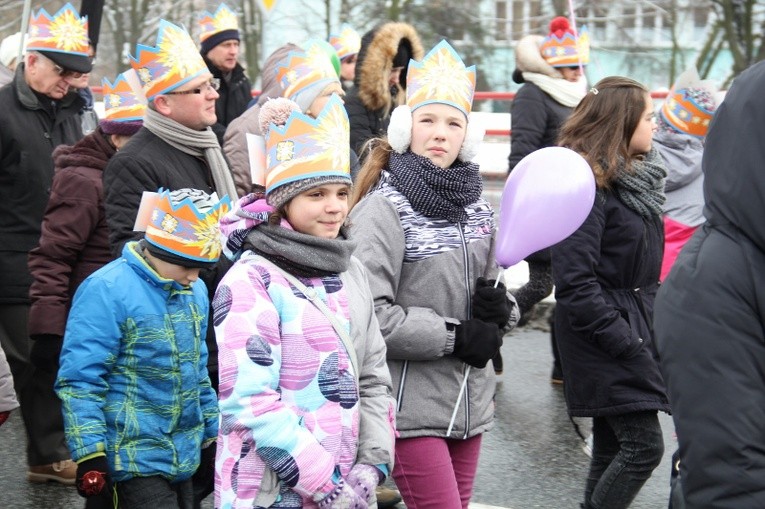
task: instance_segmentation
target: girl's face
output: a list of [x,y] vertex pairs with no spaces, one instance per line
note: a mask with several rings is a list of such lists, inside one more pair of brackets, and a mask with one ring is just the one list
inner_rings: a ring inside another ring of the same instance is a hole
[[649,152],[651,148],[653,134],[657,127],[655,117],[652,99],[647,93],[645,99],[646,106],[635,131],[630,141],[629,149],[630,155],[643,154]]
[[336,238],[348,214],[349,206],[348,200],[350,192],[348,184],[325,184],[310,189],[299,194],[287,203],[284,207],[286,218],[295,230],[302,233],[328,239]]
[[432,103],[420,107],[413,112],[412,136],[410,150],[415,154],[426,157],[437,166],[441,168],[449,168],[457,157],[466,135],[467,120],[464,114],[455,107],[439,103]]

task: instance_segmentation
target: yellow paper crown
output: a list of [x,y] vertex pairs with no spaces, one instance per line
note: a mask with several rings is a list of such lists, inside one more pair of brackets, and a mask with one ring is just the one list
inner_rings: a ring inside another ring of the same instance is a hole
[[709,80],[701,80],[695,68],[689,68],[680,75],[662,106],[660,110],[660,117],[676,131],[682,133],[702,138],[706,135],[716,107],[714,96],[716,89]]
[[441,103],[450,105],[460,110],[467,116],[471,111],[476,79],[475,66],[466,68],[462,60],[452,47],[447,41],[443,40],[427,53],[421,62],[410,60],[407,75],[407,104],[412,111],[421,106],[432,103]]
[[[570,67],[588,64],[590,55],[590,40],[589,33],[586,26],[580,27],[578,35],[568,26],[568,20],[564,17],[559,17],[554,19],[551,25],[551,32],[544,40],[540,48],[542,56],[551,67]],[[555,25],[556,21],[560,21],[559,25]]]
[[296,109],[290,113],[284,125],[270,124],[265,136],[266,148],[266,193],[270,194],[274,189],[292,182],[319,177],[337,177],[350,179],[350,156],[349,122],[342,100],[334,93],[315,120]]
[[113,84],[105,76],[102,81],[102,87],[105,111],[105,120],[121,122],[134,121],[139,121],[143,119],[146,105],[146,100],[140,87],[140,83],[136,74],[132,68],[117,76]]
[[339,33],[331,33],[329,36],[329,42],[334,48],[338,56],[341,60],[347,57],[358,53],[361,45],[361,37],[355,30],[348,25],[343,25]]
[[[176,202],[168,189],[160,189],[154,199],[146,204],[153,207],[146,229],[145,237],[147,241],[165,251],[190,260],[206,263],[213,263],[219,259],[221,247],[219,221],[231,208],[231,199],[227,196],[201,211],[191,196]],[[188,190],[206,198],[210,198],[206,194],[196,190]]]
[[47,51],[79,55],[87,57],[89,48],[88,27],[87,17],[80,17],[78,11],[68,2],[52,16],[42,7],[37,14],[31,16],[26,51]]
[[296,95],[310,86],[320,81],[339,81],[338,76],[327,54],[317,41],[308,41],[303,49],[291,51],[276,64],[277,79],[282,89],[282,97],[294,99]]
[[160,22],[156,40],[158,44],[154,47],[138,44],[136,50],[136,56],[129,55],[131,65],[137,73],[142,84],[145,95],[150,102],[157,95],[171,91],[209,70],[187,30],[163,19]]
[[201,28],[200,38],[200,42],[203,42],[214,34],[227,30],[239,30],[238,24],[237,15],[222,2],[213,14],[205,10],[201,15],[199,20],[199,24]]

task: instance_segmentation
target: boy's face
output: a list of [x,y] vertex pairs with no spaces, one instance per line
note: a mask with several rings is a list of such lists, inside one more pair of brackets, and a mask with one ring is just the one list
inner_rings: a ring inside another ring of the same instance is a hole
[[173,280],[184,286],[189,286],[197,280],[201,269],[199,268],[189,268],[178,265],[153,257],[152,258],[152,262],[157,273],[164,278]]

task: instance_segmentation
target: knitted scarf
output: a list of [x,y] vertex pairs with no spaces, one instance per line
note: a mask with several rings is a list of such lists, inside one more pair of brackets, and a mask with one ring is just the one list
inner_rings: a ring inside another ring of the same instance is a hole
[[615,192],[621,201],[630,208],[645,218],[649,218],[662,214],[663,210],[662,206],[665,201],[664,188],[664,180],[666,173],[662,158],[656,149],[652,148],[644,159],[633,161],[629,173],[625,168],[623,161],[619,163],[615,183]]
[[525,81],[530,82],[534,84],[560,104],[567,107],[575,108],[587,92],[586,83],[583,78],[576,82],[570,82],[561,78],[555,78],[543,74],[531,72],[523,72],[522,74]]
[[426,216],[444,219],[455,223],[468,221],[468,215],[464,207],[478,200],[482,192],[482,181],[477,164],[456,160],[451,167],[444,169],[435,165],[427,158],[408,151],[403,154],[391,153],[388,168],[391,178],[391,182],[410,202],[414,210]]
[[350,239],[347,228],[342,227],[337,238],[333,239],[327,239],[302,233],[277,225],[262,223],[250,231],[247,235],[244,248],[251,249],[265,257],[284,270],[299,277],[323,277],[344,272],[348,269],[351,255],[356,247],[356,242]]
[[237,193],[231,172],[223,156],[220,145],[214,132],[208,127],[201,131],[188,128],[175,121],[170,119],[150,108],[145,109],[144,126],[151,132],[176,149],[195,157],[204,158],[211,170],[215,189],[220,198],[227,194],[232,201],[237,199]]

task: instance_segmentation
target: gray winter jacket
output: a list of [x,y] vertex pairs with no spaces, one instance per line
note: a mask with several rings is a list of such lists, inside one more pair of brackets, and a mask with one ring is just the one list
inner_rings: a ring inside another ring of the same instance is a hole
[[684,225],[695,227],[704,222],[703,211],[704,204],[703,187],[704,178],[702,169],[703,141],[691,136],[660,131],[655,134],[653,139],[656,147],[664,160],[667,173],[665,184],[666,201],[664,205],[664,213],[672,219]]
[[[497,278],[499,270],[494,259],[495,225],[492,208],[483,198],[466,208],[471,219],[463,225],[426,217],[413,210],[407,198],[388,183],[384,172],[380,186],[355,206],[351,214],[352,233],[359,244],[355,253],[367,269],[378,320],[388,348],[387,355],[397,401],[396,423],[401,438],[426,436],[445,437],[467,365],[451,354],[454,348],[454,332],[447,331],[446,323],[456,324],[470,317],[471,300],[477,277]],[[493,426],[495,381],[494,370],[490,367],[482,369],[472,368],[451,437],[467,438],[488,430]],[[513,327],[519,318],[516,305],[508,327]]]

